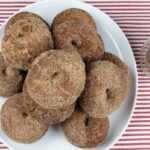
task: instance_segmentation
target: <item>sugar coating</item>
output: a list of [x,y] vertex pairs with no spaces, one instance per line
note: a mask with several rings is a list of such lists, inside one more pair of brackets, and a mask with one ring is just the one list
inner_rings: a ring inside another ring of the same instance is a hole
[[75,111],[71,117],[64,122],[62,124],[62,128],[66,137],[68,141],[74,145],[79,147],[86,148],[94,147],[98,145],[103,143],[108,133],[109,127],[109,122],[108,118],[95,119],[90,117],[83,112],[80,108],[76,108]]
[[57,14],[52,23],[52,30],[56,27],[60,25],[60,24],[65,22],[68,21],[75,21],[80,22],[84,24],[90,28],[95,29],[93,30],[97,30],[96,28],[96,24],[94,20],[91,15],[87,12],[81,9],[75,8],[69,8],[71,9],[67,9],[63,11],[58,14]]
[[23,12],[16,15],[9,20],[6,26],[4,36],[2,42],[2,51],[5,61],[10,65],[15,68],[26,70],[28,70],[29,67],[34,58],[40,54],[40,53],[50,49],[53,48],[53,43],[51,33],[47,24],[41,17],[35,14],[27,12]]
[[75,104],[74,102],[72,105],[70,105],[65,107],[61,109],[48,109],[41,106],[34,102],[34,101],[30,96],[28,93],[26,84],[24,84],[23,93],[23,97],[24,95],[23,101],[24,105],[29,113],[31,114],[33,118],[37,119],[37,120],[45,123],[49,125],[52,125],[57,124],[65,120],[69,117],[70,117],[74,110]]
[[22,143],[27,144],[35,142],[41,138],[45,133],[48,129],[48,127],[47,125],[32,118],[23,105],[23,99],[22,101],[23,95],[21,94],[17,94],[15,95],[6,101],[6,103],[2,106],[1,113],[1,126],[3,130],[7,135],[9,137],[15,141]]
[[63,108],[72,104],[75,102],[83,90],[85,82],[85,66],[78,52],[70,50],[50,50],[48,51],[43,53],[35,59],[35,60],[30,67],[26,80],[26,81],[28,92],[31,97],[35,102],[41,106],[45,107],[43,108],[56,109]]
[[80,22],[69,21],[61,24],[53,30],[53,38],[55,46],[58,49],[69,49],[76,50],[78,51],[85,62],[90,62],[98,60],[101,58],[104,52],[104,45],[102,39],[101,39],[96,31],[89,28],[84,24],[83,24]]
[[125,82],[126,80],[125,75],[123,75],[119,67],[113,64],[112,62],[108,61],[98,61],[92,63],[87,66],[87,78],[85,88],[79,99],[80,103],[80,105],[86,113],[90,116],[94,118],[102,118],[106,117],[112,113],[120,107],[124,100],[126,88],[126,84]]
[[0,53],[0,96],[12,96],[14,94],[19,92],[22,88],[24,79],[24,75],[23,75],[21,70],[13,68],[9,66],[5,63],[1,52]]
[[118,57],[111,53],[107,52],[105,52],[101,60],[109,61],[113,63],[119,67],[120,68],[123,75],[124,77],[125,75],[126,90],[125,95],[128,91],[129,87],[131,83],[131,76],[130,71],[126,64]]

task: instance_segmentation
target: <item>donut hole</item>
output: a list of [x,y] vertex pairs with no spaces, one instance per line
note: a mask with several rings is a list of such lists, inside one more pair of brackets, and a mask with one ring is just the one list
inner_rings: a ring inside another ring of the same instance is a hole
[[89,118],[86,117],[84,123],[87,128],[89,125]]
[[26,112],[22,112],[22,115],[24,119],[28,117],[28,114]]
[[67,81],[68,80],[67,76],[68,77],[65,71],[63,70],[59,71],[57,71],[52,74],[51,77],[52,80],[54,84],[58,83],[58,81],[60,86],[62,82],[63,83]]
[[115,99],[116,95],[115,97],[115,92],[110,89],[106,89],[106,96],[107,100],[111,100]]
[[81,48],[81,42],[79,38],[76,38],[72,40],[71,43],[72,46],[77,49]]
[[6,75],[6,68],[2,70],[2,74],[5,75]]
[[54,72],[51,77],[52,77],[52,79],[56,78],[59,74],[58,72]]
[[19,33],[18,36],[20,38],[24,36],[24,34],[23,33]]
[[19,73],[20,75],[25,77],[26,76],[28,72],[23,70],[20,70]]

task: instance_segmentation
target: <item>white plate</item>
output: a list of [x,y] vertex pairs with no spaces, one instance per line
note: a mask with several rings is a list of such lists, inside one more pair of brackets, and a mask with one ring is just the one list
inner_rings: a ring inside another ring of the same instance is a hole
[[[110,121],[110,127],[109,134],[104,144],[90,150],[105,150],[114,144],[114,143],[121,135],[127,126],[132,114],[135,102],[137,89],[137,73],[135,60],[133,55],[132,50],[125,36],[121,30],[116,23],[103,12],[89,5],[79,1],[71,0],[62,0],[58,1],[54,0],[50,0],[46,1],[41,1],[31,5],[21,10],[22,11],[28,11],[36,13],[43,17],[50,25],[54,17],[54,16],[63,10],[68,8],[75,7],[83,9],[87,11],[92,15],[96,22],[98,29],[98,31],[102,37],[104,41],[106,49],[120,57],[127,65],[131,69],[132,81],[130,90],[125,102],[119,110],[118,110],[109,117]],[[49,130],[43,138],[34,144],[26,145],[14,142],[6,136],[4,132],[0,128],[0,137],[4,142],[6,144],[12,149],[17,150],[42,150],[40,149],[49,150],[77,150],[81,149],[70,144],[65,138],[60,128],[58,127],[54,127],[49,129]],[[1,40],[4,29],[6,23],[0,28],[0,38]],[[3,98],[0,98],[0,107],[4,101]]]

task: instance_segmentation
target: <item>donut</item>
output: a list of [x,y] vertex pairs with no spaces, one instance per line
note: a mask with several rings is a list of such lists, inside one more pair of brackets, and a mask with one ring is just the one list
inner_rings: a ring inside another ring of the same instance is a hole
[[23,84],[24,79],[25,77],[23,73],[24,72],[18,69],[13,68],[9,66],[5,63],[1,52],[0,53],[0,96],[12,96],[12,95],[17,93],[21,91]]
[[31,65],[26,78],[26,83],[28,91],[29,94],[34,101],[41,106],[45,108],[54,109],[58,109],[63,108],[72,104],[75,102],[83,90],[84,89],[85,79],[85,66],[78,52],[70,50],[50,50],[48,51],[43,53],[34,60],[34,61]]
[[110,115],[111,114],[120,107],[124,100],[126,87],[125,79],[126,77],[122,73],[120,68],[111,62],[109,61],[97,61],[92,63],[87,66],[87,77],[86,81],[85,88],[79,99],[79,101],[80,105],[85,112],[91,117],[96,118],[104,118]]
[[53,30],[53,38],[55,46],[58,49],[70,49],[75,50],[79,52],[84,61],[88,63],[94,61],[99,60],[102,56],[104,52],[104,46],[103,42],[96,31],[93,30],[80,22],[74,22],[69,21],[61,24]]
[[128,92],[129,85],[130,87],[131,80],[131,76],[130,71],[126,64],[118,57],[111,53],[107,52],[105,52],[101,60],[108,61],[109,61],[115,64],[116,65],[120,68],[122,73],[124,74],[125,78],[126,88]]
[[40,139],[45,133],[48,129],[48,127],[47,125],[32,118],[23,105],[23,99],[22,101],[23,95],[20,93],[15,95],[6,101],[2,107],[1,112],[1,126],[6,135],[15,141],[21,143],[28,144],[33,143]]
[[24,95],[23,101],[24,105],[29,113],[31,114],[31,116],[39,121],[43,122],[49,125],[52,125],[57,124],[65,120],[69,117],[70,117],[74,110],[75,104],[76,103],[74,103],[69,106],[67,106],[61,109],[48,109],[41,106],[34,102],[34,101],[30,96],[28,93],[27,87],[25,83],[24,85],[23,92],[23,97]]
[[74,145],[83,148],[89,148],[94,147],[98,145],[103,143],[107,136],[109,128],[109,121],[107,117],[105,118],[95,119],[90,117],[84,112],[79,108],[76,108],[75,111],[72,116],[62,123],[61,126],[67,140]]
[[84,10],[76,8],[69,8],[71,9],[67,9],[63,11],[58,14],[57,14],[52,23],[52,30],[56,27],[63,23],[67,21],[75,21],[80,22],[84,24],[90,28],[95,29],[93,30],[97,30],[95,21],[94,20],[90,14]]
[[28,70],[29,67],[34,58],[40,54],[40,53],[48,50],[52,48],[53,48],[53,43],[51,33],[47,24],[41,17],[35,14],[27,12],[23,12],[16,15],[9,20],[6,26],[4,36],[2,42],[2,53],[7,64],[11,65],[12,67],[24,70]]

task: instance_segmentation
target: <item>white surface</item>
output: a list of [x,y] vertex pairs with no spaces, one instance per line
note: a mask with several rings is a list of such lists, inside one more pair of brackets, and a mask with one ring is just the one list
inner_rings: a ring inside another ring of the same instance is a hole
[[[128,95],[122,107],[110,116],[110,127],[109,134],[104,144],[95,148],[90,149],[93,150],[105,150],[112,146],[116,140],[120,137],[122,133],[126,128],[133,111],[135,101],[136,97],[137,85],[137,73],[136,66],[133,54],[130,46],[126,38],[121,30],[115,22],[105,14],[97,9],[89,5],[79,1],[71,0],[63,0],[59,1],[53,0],[43,1],[34,4],[28,7],[23,9],[22,11],[28,11],[36,13],[43,17],[51,25],[52,20],[56,14],[67,8],[75,7],[83,9],[89,12],[93,17],[97,23],[98,31],[102,37],[104,41],[106,49],[120,57],[127,65],[131,71],[132,79],[131,87],[130,87]],[[8,138],[0,128],[0,137],[11,149],[18,150],[42,150],[40,149],[49,150],[80,150],[80,149],[70,144],[65,138],[60,128],[58,127],[53,127],[49,129],[49,130],[43,138],[37,142],[33,144],[26,145],[17,143]],[[0,30],[0,39],[2,38],[2,34],[5,26],[5,23]],[[3,104],[4,100],[1,100],[0,101],[0,106]],[[1,99],[5,98],[0,98]]]

